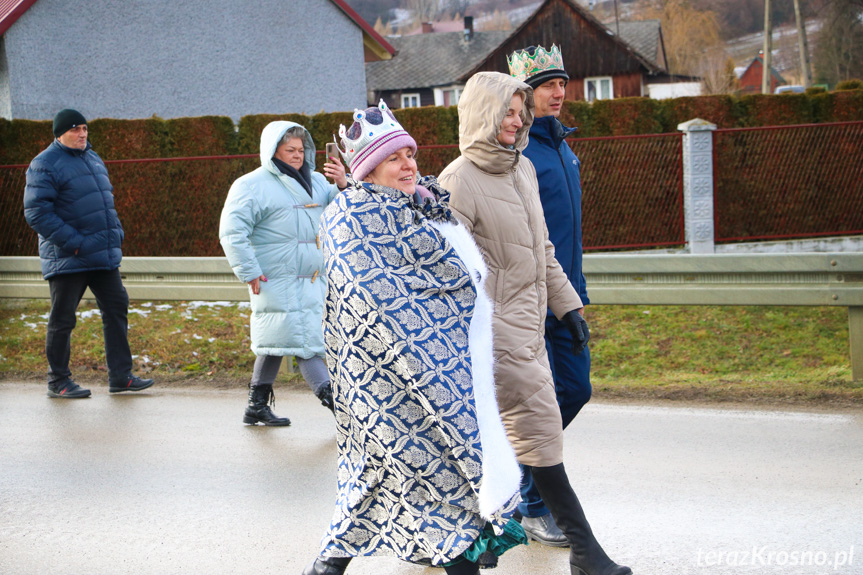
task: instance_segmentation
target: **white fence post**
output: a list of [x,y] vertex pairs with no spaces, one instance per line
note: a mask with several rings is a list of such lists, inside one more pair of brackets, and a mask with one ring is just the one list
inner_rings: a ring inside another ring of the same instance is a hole
[[684,194],[685,235],[689,253],[694,254],[714,253],[714,193],[713,170],[713,141],[712,132],[717,126],[705,120],[694,119],[678,125],[678,130],[683,131],[683,172]]

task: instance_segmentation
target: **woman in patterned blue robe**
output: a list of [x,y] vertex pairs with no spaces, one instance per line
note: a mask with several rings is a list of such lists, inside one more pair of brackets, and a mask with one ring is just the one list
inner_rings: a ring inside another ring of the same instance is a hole
[[[518,500],[520,472],[500,419],[494,393],[491,317],[492,305],[482,288],[487,272],[480,253],[465,227],[457,223],[447,207],[448,194],[431,178],[416,179],[415,144],[384,106],[378,116],[371,107],[354,125],[390,144],[371,153],[373,166],[364,165],[353,156],[377,142],[357,143],[342,129],[342,139],[354,178],[366,178],[339,195],[324,213],[321,226],[328,289],[323,335],[334,393],[339,457],[337,502],[333,519],[322,541],[321,556],[303,572],[307,575],[343,573],[351,557],[384,555],[419,564],[443,566],[448,573],[477,574],[476,558],[486,550],[498,555],[525,538],[522,529],[511,517]],[[403,164],[397,181],[379,176],[378,163],[392,169],[394,162]],[[375,120],[389,122],[394,128],[375,134]]]

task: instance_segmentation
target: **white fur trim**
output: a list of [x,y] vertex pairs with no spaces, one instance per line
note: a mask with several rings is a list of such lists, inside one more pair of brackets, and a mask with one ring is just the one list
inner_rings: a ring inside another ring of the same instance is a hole
[[483,471],[478,497],[481,516],[488,519],[512,498],[520,490],[521,472],[514,451],[508,440],[500,415],[495,393],[492,319],[494,306],[486,293],[484,285],[488,272],[478,247],[465,227],[459,224],[431,222],[432,226],[446,238],[467,267],[477,292],[474,313],[469,330],[469,345],[473,378],[474,396],[483,454]]

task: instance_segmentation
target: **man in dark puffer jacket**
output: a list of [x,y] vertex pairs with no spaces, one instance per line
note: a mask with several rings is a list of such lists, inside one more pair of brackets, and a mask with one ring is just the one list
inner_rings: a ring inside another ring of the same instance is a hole
[[90,396],[90,391],[82,388],[72,380],[69,368],[71,333],[76,323],[76,309],[88,286],[96,298],[102,317],[110,392],[140,391],[153,385],[153,380],[138,378],[132,374],[132,359],[127,336],[128,295],[122,283],[119,268],[122,256],[123,230],[115,209],[111,185],[105,165],[89,144],[87,121],[78,111],[65,108],[55,116],[53,124],[54,142],[32,161],[27,172],[24,199],[24,212],[27,223],[38,233],[42,275],[49,283],[52,306],[47,326],[46,353],[49,366],[48,397],[81,398]]

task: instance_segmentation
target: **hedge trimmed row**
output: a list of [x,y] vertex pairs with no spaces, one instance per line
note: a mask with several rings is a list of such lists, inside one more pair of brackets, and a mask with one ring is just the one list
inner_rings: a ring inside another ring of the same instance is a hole
[[[863,120],[863,89],[815,94],[754,95],[742,97],[710,96],[657,100],[645,98],[629,98],[594,102],[567,101],[561,117],[565,124],[579,127],[578,137],[587,137],[675,132],[679,124],[697,117],[711,121],[722,128],[817,123]],[[283,119],[299,123],[308,128],[319,150],[338,133],[339,124],[350,125],[352,111],[311,115],[293,114],[244,116],[236,127],[229,117],[210,116],[164,120],[156,117],[139,120],[95,119],[90,124],[91,143],[105,160],[195,156],[250,154],[258,153],[260,132],[268,122]],[[27,163],[53,140],[50,121],[0,120],[0,165]],[[456,108],[427,107],[397,110],[395,114],[420,145],[458,144],[458,116]]]
[[[596,102],[566,102],[563,121],[582,128],[573,146],[582,160],[585,195],[584,241],[586,249],[628,245],[662,245],[682,242],[680,191],[680,138],[669,137],[590,140],[585,137],[675,132],[678,124],[697,116],[714,122],[721,128],[863,120],[863,90],[808,95],[685,98],[661,101],[638,98]],[[92,144],[105,160],[207,156],[223,156],[218,159],[110,164],[109,168],[118,210],[126,231],[125,255],[142,256],[221,256],[217,235],[219,214],[232,181],[257,166],[259,133],[268,122],[284,118],[307,126],[320,149],[338,130],[338,125],[351,122],[351,112],[310,115],[246,115],[237,126],[227,117],[129,120],[96,119],[90,123]],[[813,128],[724,133],[728,137],[717,148],[718,163],[726,167],[717,183],[717,209],[720,237],[729,238],[863,229],[860,178],[859,126],[838,126],[807,136]],[[24,168],[0,169],[0,255],[36,255],[36,236],[24,221],[21,198],[24,187]],[[0,165],[25,165],[52,140],[50,122],[0,121]],[[396,111],[399,120],[421,145],[458,143],[457,108],[431,107]],[[424,149],[418,159],[421,173],[437,174],[458,155],[457,147]],[[253,154],[250,158],[227,158],[239,154]]]
[[701,118],[712,122],[720,128],[729,128],[854,121],[863,120],[863,89],[813,94],[751,95],[742,97],[722,96],[706,96],[659,100],[640,98],[598,101],[593,104],[582,102],[568,102],[561,119],[565,124],[578,126],[581,137],[609,136],[675,132],[679,124],[695,118]]

